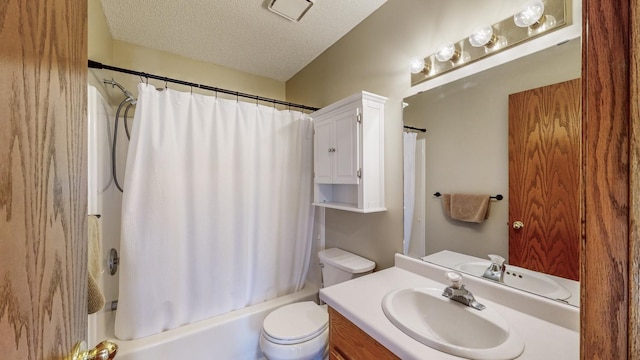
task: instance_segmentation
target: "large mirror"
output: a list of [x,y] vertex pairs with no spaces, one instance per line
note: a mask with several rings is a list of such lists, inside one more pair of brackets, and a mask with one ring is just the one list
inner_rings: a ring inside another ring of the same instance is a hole
[[[509,206],[521,201],[510,192],[510,168],[526,166],[518,170],[529,178],[529,187],[547,198],[555,199],[550,190],[535,185],[544,165],[529,165],[521,160],[510,159],[511,133],[510,126],[545,131],[542,121],[537,126],[535,122],[539,114],[534,104],[539,101],[537,93],[524,93],[581,77],[581,40],[578,38],[404,99],[404,125],[427,130],[423,132],[408,130],[405,135],[405,254],[481,277],[489,262],[488,254],[494,254],[506,259],[507,274],[502,283],[579,306],[579,286],[577,276],[557,276],[551,271],[522,262],[522,266],[512,265],[510,260],[546,257],[562,264],[565,250],[555,248],[554,244],[525,244],[524,249],[515,249],[513,243],[520,229],[510,217]],[[443,197],[436,194],[488,194],[492,196],[502,195],[502,200],[490,199],[488,217],[481,223],[462,222],[450,218],[443,210]],[[527,105],[509,112],[510,94],[523,93],[533,106]],[[580,202],[579,197],[556,201],[555,208],[575,208],[579,217]],[[564,240],[579,252],[579,233]],[[549,163],[558,168],[574,167],[560,158]],[[520,206],[542,212],[535,201]],[[580,187],[579,176],[577,184],[559,183],[560,188]],[[565,98],[566,94],[561,91],[551,93],[550,98]],[[571,171],[579,175],[579,161]],[[517,125],[513,125],[515,115],[525,119],[515,119]],[[578,84],[577,97],[579,104],[580,92]],[[537,247],[534,252],[526,247]]]

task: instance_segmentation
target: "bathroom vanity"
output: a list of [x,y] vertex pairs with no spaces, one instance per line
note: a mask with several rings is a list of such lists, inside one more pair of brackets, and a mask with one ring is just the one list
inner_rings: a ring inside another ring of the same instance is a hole
[[329,343],[329,353],[330,359],[345,360],[370,359],[386,360],[399,359],[398,357],[370,336],[347,319],[334,309],[329,306],[329,324],[330,328]]
[[[444,289],[448,286],[445,273],[452,270],[437,265],[423,262],[397,253],[394,267],[320,290],[320,298],[330,306],[330,359],[418,359],[449,360],[462,358],[427,345],[411,336],[392,323],[383,310],[382,303],[386,296],[400,289],[416,290],[423,289]],[[497,314],[508,324],[508,334],[521,338],[524,343],[524,350],[515,358],[534,360],[550,358],[579,359],[579,309],[573,306],[469,276],[464,276],[463,282],[467,289],[473,293],[478,301]],[[437,319],[433,316],[425,314],[424,321],[436,321],[441,325],[456,326],[454,336],[467,330],[473,324],[466,324],[466,317]],[[447,299],[439,295],[434,301],[441,301],[447,306]],[[465,311],[468,307],[458,306],[456,310]]]

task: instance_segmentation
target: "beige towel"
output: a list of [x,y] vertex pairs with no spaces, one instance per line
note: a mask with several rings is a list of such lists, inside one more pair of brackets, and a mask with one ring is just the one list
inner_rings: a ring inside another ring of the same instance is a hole
[[464,194],[442,194],[442,203],[444,214],[454,220],[469,222],[481,223],[489,217],[489,205],[490,195]]
[[105,299],[103,294],[98,285],[97,279],[102,271],[101,262],[101,241],[100,236],[99,221],[97,217],[89,214],[88,219],[88,313],[92,314],[102,309],[105,303]]

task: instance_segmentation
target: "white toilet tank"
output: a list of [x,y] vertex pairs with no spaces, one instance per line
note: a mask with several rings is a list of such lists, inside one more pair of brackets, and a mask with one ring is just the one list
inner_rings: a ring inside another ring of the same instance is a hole
[[322,272],[324,287],[333,285],[371,273],[375,266],[374,262],[354,254],[338,248],[331,248],[319,252],[318,254],[322,268]]

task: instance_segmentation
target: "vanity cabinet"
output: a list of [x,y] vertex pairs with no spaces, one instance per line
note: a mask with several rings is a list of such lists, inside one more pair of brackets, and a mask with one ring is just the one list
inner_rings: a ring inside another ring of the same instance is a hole
[[382,345],[344,317],[333,308],[329,307],[329,360],[368,360],[372,359],[383,360],[400,359]]
[[364,212],[385,211],[384,202],[384,111],[385,97],[365,92],[360,92],[317,111],[312,114],[314,128],[314,205],[351,211]]

